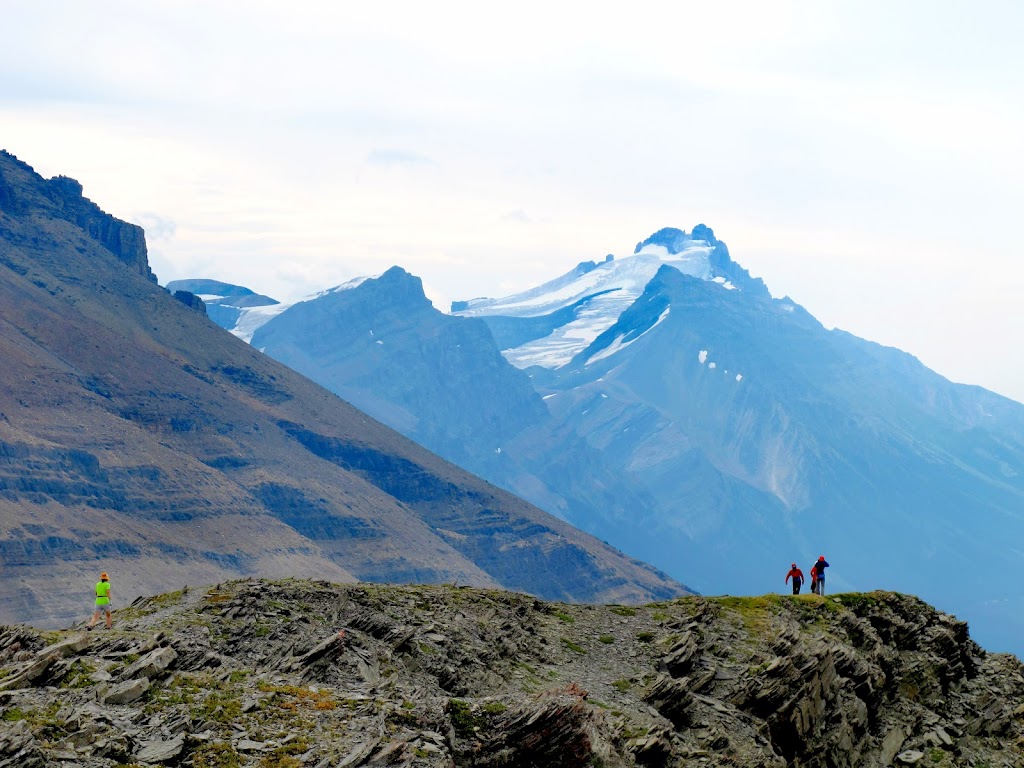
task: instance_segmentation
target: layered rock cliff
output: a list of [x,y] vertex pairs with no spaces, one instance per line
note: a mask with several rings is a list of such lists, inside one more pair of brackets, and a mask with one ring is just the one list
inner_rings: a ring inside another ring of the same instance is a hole
[[[11,214],[30,215],[38,221],[50,218],[71,223],[139,274],[155,284],[158,280],[150,268],[144,231],[140,226],[123,221],[101,210],[98,205],[83,196],[83,187],[77,180],[64,176],[54,177],[40,184],[35,183],[36,174],[33,168],[4,150],[0,150],[4,162],[0,163],[0,207]],[[15,234],[14,230],[2,230],[0,234],[7,238]]]
[[0,628],[0,766],[41,766],[69,760],[80,765],[297,766],[670,766],[1017,766],[1023,759],[1024,679],[1016,657],[986,653],[971,640],[965,624],[909,596],[882,592],[821,597],[685,598],[640,607],[560,605],[513,593],[438,586],[333,585],[325,582],[245,580],[142,599],[115,614],[113,630],[43,632],[23,627]]

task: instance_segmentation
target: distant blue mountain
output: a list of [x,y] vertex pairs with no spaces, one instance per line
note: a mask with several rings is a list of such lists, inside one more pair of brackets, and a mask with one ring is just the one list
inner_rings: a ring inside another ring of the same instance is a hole
[[222,327],[234,327],[244,308],[274,305],[280,303],[269,297],[258,294],[247,288],[209,279],[189,279],[169,282],[165,287],[169,292],[186,291],[203,299],[208,317]]
[[617,522],[653,514],[654,502],[643,489],[602,461],[600,451],[554,421],[528,375],[504,360],[485,321],[446,315],[434,309],[424,295],[421,280],[396,267],[375,278],[358,279],[293,304],[242,308],[237,319],[222,324],[262,351],[313,379],[363,410],[449,460],[567,519],[592,521],[596,512],[607,521],[605,539],[616,538]]
[[710,228],[700,225],[690,232],[666,227],[639,243],[633,256],[581,264],[561,277],[512,297],[457,302],[454,317],[438,313],[427,303],[418,280],[398,269],[273,313],[259,307],[242,313],[238,327],[255,327],[251,342],[437,452],[705,592],[743,594],[779,591],[791,561],[807,569],[820,553],[829,557],[829,590],[885,588],[912,592],[972,622],[975,636],[992,648],[1024,651],[1023,592],[1011,577],[1020,558],[1011,543],[1024,533],[1024,406],[977,387],[952,384],[906,353],[825,328],[796,302],[772,298],[765,284],[737,264]]

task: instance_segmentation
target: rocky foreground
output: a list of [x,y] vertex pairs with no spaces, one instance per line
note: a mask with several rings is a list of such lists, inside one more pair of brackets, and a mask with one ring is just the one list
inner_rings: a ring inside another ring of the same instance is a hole
[[441,586],[334,585],[323,582],[245,580],[138,600],[115,614],[114,629],[43,631],[19,626],[0,628],[0,767],[174,765],[208,768],[238,766],[339,768],[361,766],[893,766],[1016,766],[1024,764],[1024,683],[1020,662],[1012,656],[986,653],[968,637],[967,625],[909,596],[880,592],[828,597],[682,598],[640,607],[549,604],[521,594]]

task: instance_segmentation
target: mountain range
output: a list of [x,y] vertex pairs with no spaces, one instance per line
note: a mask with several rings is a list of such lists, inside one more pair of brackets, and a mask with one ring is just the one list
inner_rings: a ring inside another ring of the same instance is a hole
[[[1022,651],[1021,589],[1000,574],[1014,573],[1020,556],[1010,543],[1024,532],[1024,406],[978,387],[953,384],[906,353],[826,328],[791,298],[773,298],[766,285],[733,260],[725,243],[703,224],[689,232],[666,227],[640,242],[630,256],[585,262],[534,289],[500,299],[477,298],[453,303],[451,314],[440,313],[425,299],[418,279],[395,267],[377,278],[360,278],[299,302],[238,309],[238,319],[223,325],[261,351],[309,376],[420,443],[706,593],[748,594],[784,588],[783,577],[794,560],[806,570],[820,554],[827,554],[829,590],[891,588],[917,594],[969,620],[983,644]],[[214,291],[207,301],[232,303]]]
[[[64,622],[88,611],[98,571],[110,571],[116,606],[140,594],[245,575],[318,577],[337,581],[446,582],[515,589],[559,599],[638,602],[689,592],[683,585],[433,454],[209,321],[204,302],[191,293],[161,289],[150,269],[143,230],[105,213],[83,196],[81,184],[69,178],[44,179],[10,153],[0,152],[0,479],[0,558],[6,575],[0,588],[0,621]],[[271,301],[249,295],[232,297],[239,304]]]

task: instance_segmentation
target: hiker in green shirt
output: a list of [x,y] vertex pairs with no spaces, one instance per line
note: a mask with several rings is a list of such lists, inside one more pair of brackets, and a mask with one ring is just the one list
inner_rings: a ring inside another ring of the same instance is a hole
[[110,600],[111,586],[109,582],[107,573],[103,572],[100,576],[100,580],[95,587],[95,609],[87,629],[91,631],[99,619],[102,611],[106,613],[106,625],[108,629],[112,627],[112,619],[110,605]]

